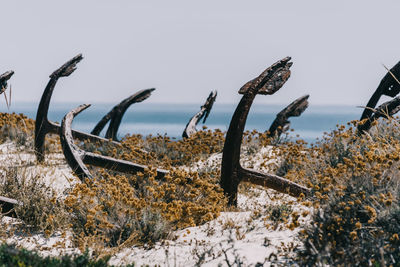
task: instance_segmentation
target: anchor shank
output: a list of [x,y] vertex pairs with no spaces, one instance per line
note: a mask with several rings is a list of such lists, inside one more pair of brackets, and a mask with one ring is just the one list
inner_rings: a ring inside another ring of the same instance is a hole
[[[100,155],[88,152],[85,152],[83,158],[83,163],[93,166],[99,167],[120,172],[134,174],[138,172],[144,172],[145,169],[148,168],[147,166],[133,163],[128,161],[115,159],[115,158]],[[159,179],[163,178],[168,171],[159,169],[157,169],[157,178]]]
[[253,184],[259,185],[270,188],[282,193],[286,193],[295,197],[299,197],[302,193],[306,196],[310,195],[310,190],[289,180],[288,180],[276,175],[263,173],[258,171],[253,170],[244,168],[240,168],[239,173],[242,181],[249,182]]

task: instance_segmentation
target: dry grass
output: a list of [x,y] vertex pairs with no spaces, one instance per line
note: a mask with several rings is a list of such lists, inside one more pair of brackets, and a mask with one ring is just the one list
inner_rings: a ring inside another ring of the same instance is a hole
[[303,265],[311,266],[328,264],[334,266],[352,264],[362,266],[377,264],[381,266],[395,264],[400,260],[398,234],[400,230],[400,211],[399,207],[400,187],[400,153],[400,124],[395,120],[383,120],[375,123],[369,134],[358,137],[354,126],[357,122],[350,123],[348,127],[340,126],[334,131],[314,146],[307,147],[301,142],[280,149],[281,155],[285,160],[282,165],[277,171],[284,175],[287,179],[302,181],[313,188],[314,196],[312,203],[315,212],[312,218],[313,222],[310,226],[303,229],[300,238],[304,244],[304,248],[297,253],[295,260]]
[[150,169],[144,173],[129,177],[121,175],[113,176],[103,172],[102,178],[82,184],[77,185],[70,193],[65,202],[71,213],[75,215],[73,222],[74,232],[82,249],[87,244],[96,242],[100,247],[125,247],[129,245],[140,244],[152,245],[157,241],[168,236],[170,230],[198,225],[217,217],[225,205],[225,199],[220,189],[214,183],[207,181],[205,177],[199,177],[195,174],[173,169],[162,181],[155,181],[156,172]]
[[0,169],[1,179],[0,195],[16,199],[23,204],[16,207],[15,211],[17,218],[21,219],[22,224],[17,224],[13,230],[20,231],[27,233],[43,232],[45,235],[49,236],[55,231],[65,230],[69,222],[69,216],[65,208],[62,200],[58,196],[55,190],[50,186],[45,184],[42,180],[41,175],[33,175],[29,172],[28,167],[4,167]]
[[[221,211],[226,210],[226,201],[218,184],[219,176],[218,160],[210,165],[203,165],[198,172],[191,172],[191,167],[222,151],[224,132],[207,130],[200,131],[191,138],[175,141],[165,136],[143,137],[139,135],[125,137],[120,148],[85,144],[85,149],[148,165],[150,169],[135,175],[126,175],[95,169],[96,180],[79,183],[62,197],[57,196],[55,192],[41,183],[39,177],[27,179],[27,170],[10,167],[0,169],[1,177],[0,195],[16,198],[24,203],[23,208],[16,209],[18,216],[26,222],[20,229],[49,233],[71,229],[76,243],[83,252],[88,248],[95,250],[94,255],[101,255],[106,251],[115,251],[131,245],[151,246],[160,241],[170,238],[173,230],[199,225],[218,217]],[[380,264],[394,264],[399,261],[400,210],[399,206],[400,190],[400,128],[397,120],[381,120],[375,123],[368,135],[357,136],[354,121],[347,126],[340,126],[317,143],[310,145],[300,140],[293,142],[285,138],[278,140],[267,138],[264,133],[247,132],[244,137],[242,153],[247,160],[245,164],[276,173],[288,179],[312,188],[314,198],[307,200],[299,198],[297,204],[314,210],[310,226],[303,228],[299,240],[304,243],[301,251],[294,246],[282,249],[285,262],[311,266],[316,264],[345,265],[350,262],[361,265]],[[300,218],[309,216],[308,212],[303,213],[291,208],[296,202],[284,202],[274,196],[267,196],[277,202],[269,207],[253,206],[251,220],[265,220],[265,226],[274,229],[293,229],[301,227]],[[24,117],[23,124],[20,115],[3,115],[0,133],[4,142],[12,140],[23,150],[32,143],[32,123]],[[232,222],[226,222],[225,226],[234,232],[237,239],[244,238],[249,229],[240,228]],[[238,191],[249,196],[259,197],[260,191],[244,183]],[[155,180],[155,166],[171,171],[163,180]],[[59,139],[50,137],[47,141],[51,151],[59,151]],[[269,153],[260,156],[261,148],[272,145]],[[252,221],[247,222],[248,227],[254,227]],[[257,163],[250,160],[257,157]],[[27,136],[21,139],[21,133]]]

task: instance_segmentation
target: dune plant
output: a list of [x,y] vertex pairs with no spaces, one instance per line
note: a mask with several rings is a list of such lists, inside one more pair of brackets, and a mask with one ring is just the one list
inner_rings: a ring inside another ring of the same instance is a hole
[[96,242],[102,247],[123,247],[127,245],[140,244],[152,245],[157,241],[167,236],[171,230],[198,225],[217,217],[224,207],[225,201],[222,191],[213,180],[204,176],[200,177],[195,173],[188,173],[181,170],[170,170],[170,174],[166,175],[162,181],[155,180],[156,172],[150,169],[143,173],[131,176],[119,175],[112,175],[105,172],[96,180],[77,185],[67,197],[65,203],[73,216],[73,230],[82,249],[88,244]]
[[[43,257],[35,252],[30,251],[23,249],[19,249],[12,245],[2,244],[0,247],[0,266],[11,266],[54,267],[95,267],[112,266],[107,264],[108,259],[91,260],[89,255],[87,251],[81,255],[66,255],[59,258],[55,257]],[[125,266],[134,266],[134,264]]]
[[63,201],[59,199],[58,195],[54,189],[44,183],[41,178],[41,174],[33,175],[29,172],[28,167],[2,167],[0,170],[1,176],[0,181],[1,185],[0,190],[0,195],[16,199],[22,204],[15,207],[15,211],[17,218],[21,219],[22,224],[17,224],[15,230],[22,230],[29,233],[38,232],[42,232],[48,236],[57,230],[64,230],[67,226],[69,222],[68,215],[63,204]]
[[[187,165],[206,158],[212,154],[222,152],[224,141],[224,133],[219,130],[208,130],[205,126],[203,130],[196,132],[188,138],[177,140],[173,140],[169,137],[164,135],[148,136],[142,141],[136,135],[132,136],[128,136],[123,139],[122,144],[126,150],[122,150],[122,158],[129,160],[138,160],[142,157],[144,161],[148,164],[149,160],[164,167],[173,166],[178,166]],[[147,155],[143,155],[143,153],[130,153],[132,147],[138,147],[139,144],[139,147],[150,153]]]
[[400,188],[400,124],[395,120],[382,120],[375,123],[368,135],[358,136],[355,128],[356,122],[350,123],[348,127],[340,126],[315,145],[306,147],[300,142],[287,148],[282,148],[281,152],[290,166],[286,171],[286,178],[302,180],[312,187],[314,198],[312,202],[314,209],[311,224],[303,229],[299,237],[303,245],[294,258],[294,262],[302,266],[321,266],[325,265],[336,266],[344,266],[350,264],[354,266],[383,266],[396,265],[400,260],[400,244],[398,234],[400,230],[400,210],[399,206]]
[[[191,172],[189,166],[223,150],[224,133],[218,130],[213,131],[205,129],[190,137],[177,141],[165,136],[149,136],[133,135],[123,138],[120,147],[78,143],[99,153],[152,166],[144,172],[130,175],[94,169],[95,178],[75,185],[67,194],[62,202],[50,188],[38,182],[41,179],[26,180],[27,173],[20,169],[9,167],[0,169],[1,179],[0,195],[11,196],[23,201],[25,209],[16,210],[18,216],[24,220],[27,228],[48,233],[68,227],[72,230],[75,242],[84,252],[88,247],[98,249],[100,255],[102,250],[137,245],[150,246],[171,236],[173,230],[202,224],[217,217],[226,207],[226,199],[218,184],[219,168],[202,168],[197,172]],[[313,197],[307,200],[300,196],[298,202],[313,209],[311,223],[302,229],[298,239],[303,243],[290,262],[300,265],[345,265],[350,262],[360,265],[394,265],[400,261],[400,243],[398,234],[400,230],[400,209],[399,205],[400,191],[400,124],[395,120],[380,120],[375,122],[367,135],[357,135],[356,121],[346,126],[340,126],[313,145],[300,140],[284,139],[277,141],[268,137],[266,133],[245,132],[242,153],[250,157],[258,152],[262,147],[269,146],[272,152],[263,159],[267,162],[272,157],[278,158],[277,164],[269,166],[270,171],[312,188]],[[283,202],[269,208],[265,219],[273,222],[276,229],[281,224],[290,229],[300,227],[298,220],[300,214]],[[0,117],[0,136],[8,136],[10,127],[27,129],[27,141],[32,137],[32,121],[14,114]],[[162,180],[156,180],[155,167],[162,167],[170,171]],[[54,151],[59,150],[57,138],[50,138],[48,142],[52,142]]]
[[25,115],[12,113],[13,114],[5,113],[0,113],[0,142],[3,143],[7,141],[15,141],[17,145],[22,146],[27,146],[32,144],[33,140],[32,135],[34,128],[34,121],[26,117]]

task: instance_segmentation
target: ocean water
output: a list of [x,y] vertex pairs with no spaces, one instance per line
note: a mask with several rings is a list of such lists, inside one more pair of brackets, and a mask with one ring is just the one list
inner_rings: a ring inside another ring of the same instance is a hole
[[[119,135],[121,137],[133,133],[145,135],[152,134],[166,134],[174,138],[181,138],[182,133],[188,121],[195,113],[199,111],[201,104],[163,104],[147,103],[143,102],[132,105],[127,111],[120,126]],[[337,124],[344,124],[352,120],[359,119],[363,109],[352,106],[311,106],[299,117],[294,117],[290,118],[291,126],[295,131],[290,134],[295,139],[297,134],[303,139],[310,142],[322,137],[324,132],[329,132],[335,128]],[[262,131],[268,130],[277,113],[285,106],[283,105],[266,105],[254,104],[251,109],[246,124],[246,129]],[[76,117],[73,124],[73,128],[81,131],[90,132],[96,124],[108,111],[112,109],[113,104],[107,103],[97,103],[88,108]],[[209,129],[216,129],[227,130],[234,111],[236,107],[235,104],[215,104],[205,124]],[[10,112],[23,113],[29,117],[35,119],[38,103],[13,103],[9,111],[4,105],[1,105],[0,112]],[[65,114],[70,110],[78,106],[78,103],[51,103],[49,111],[49,119],[55,121],[60,122]],[[203,124],[199,123],[197,127],[199,130]],[[101,134],[104,135],[107,125]]]

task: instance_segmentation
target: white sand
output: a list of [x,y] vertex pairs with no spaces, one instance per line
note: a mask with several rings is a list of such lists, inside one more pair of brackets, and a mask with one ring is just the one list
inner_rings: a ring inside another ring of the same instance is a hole
[[[273,223],[267,217],[271,206],[284,204],[291,207],[291,209],[300,213],[308,208],[296,203],[296,199],[277,193],[272,190],[258,187],[249,187],[245,195],[238,194],[238,212],[222,212],[218,218],[200,226],[180,230],[172,233],[173,239],[158,243],[151,249],[140,247],[132,247],[124,249],[112,257],[109,263],[116,265],[126,264],[134,262],[139,266],[147,264],[151,266],[157,265],[164,266],[219,266],[217,265],[228,266],[227,261],[232,265],[236,259],[246,266],[269,262],[268,258],[278,253],[280,248],[299,245],[295,238],[298,230],[289,230],[284,223],[279,224],[276,230],[266,226]],[[3,166],[11,164],[26,168],[28,174],[45,173],[40,176],[43,181],[61,193],[67,188],[78,182],[65,162],[62,154],[51,154],[46,157],[47,164],[51,162],[50,166],[36,165],[33,152],[21,152],[11,143],[0,145],[0,161]],[[57,255],[75,253],[79,251],[74,248],[69,236],[63,237],[59,234],[46,239],[41,233],[30,237],[24,236],[15,236],[4,241],[8,243],[14,243],[28,249],[35,249],[44,255]],[[243,154],[242,165],[268,172],[268,166],[278,164],[278,160],[273,156],[270,146],[262,149],[255,155],[247,156]],[[208,160],[196,164],[191,168],[214,168],[219,166],[221,154],[212,155]],[[300,224],[308,223],[310,215],[299,220]],[[18,223],[15,219],[3,217],[3,221]]]

